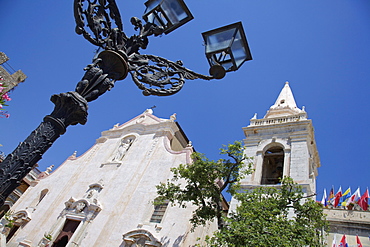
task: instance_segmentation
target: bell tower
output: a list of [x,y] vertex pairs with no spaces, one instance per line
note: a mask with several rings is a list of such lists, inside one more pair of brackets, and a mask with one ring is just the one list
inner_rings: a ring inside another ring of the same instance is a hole
[[[248,190],[260,186],[278,186],[282,177],[288,176],[303,187],[304,191],[309,195],[315,194],[316,189],[316,176],[318,175],[317,168],[321,166],[314,136],[314,131],[311,120],[307,118],[307,114],[303,108],[298,108],[288,82],[286,82],[275,103],[270,108],[262,119],[257,119],[257,113],[250,121],[249,126],[242,128],[245,135],[244,143],[245,147],[245,154],[253,160],[253,164],[254,172],[242,180],[242,188]],[[232,200],[231,207],[235,206]]]

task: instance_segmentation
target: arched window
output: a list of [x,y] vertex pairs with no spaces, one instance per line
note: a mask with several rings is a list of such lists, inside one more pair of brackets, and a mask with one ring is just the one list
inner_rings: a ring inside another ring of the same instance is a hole
[[164,203],[157,205],[154,206],[154,211],[151,217],[150,222],[155,223],[161,223],[162,220],[169,203],[170,202],[166,201]]
[[284,156],[284,152],[283,148],[274,146],[270,148],[264,153],[262,175],[261,184],[278,184],[282,178],[283,176]]
[[41,191],[40,194],[38,201],[36,206],[42,201],[49,191],[48,189],[45,189]]
[[63,227],[63,228],[55,240],[52,246],[53,247],[65,247],[69,241],[76,230],[80,223],[80,221],[73,220],[67,219]]
[[30,221],[31,219],[28,212],[24,210],[22,210],[10,215],[11,221],[11,228],[6,238],[6,242],[8,242],[16,233],[20,227],[22,227]]

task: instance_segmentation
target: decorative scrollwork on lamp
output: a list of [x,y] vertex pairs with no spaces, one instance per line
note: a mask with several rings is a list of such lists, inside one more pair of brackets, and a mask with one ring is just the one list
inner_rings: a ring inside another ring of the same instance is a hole
[[[144,95],[152,95],[163,96],[172,95],[180,91],[184,84],[186,79],[192,80],[197,79],[210,80],[216,78],[213,76],[208,76],[200,74],[183,67],[181,61],[173,62],[161,57],[150,55],[143,55],[139,54],[139,49],[146,49],[149,42],[148,37],[152,35],[157,36],[168,32],[164,26],[150,22],[148,17],[145,16],[146,23],[144,24],[138,17],[131,17],[131,23],[138,34],[128,38],[123,31],[120,13],[114,0],[75,0],[74,7],[77,34],[82,34],[89,42],[102,48],[105,50],[89,65],[85,68],[86,72],[83,78],[78,84],[75,91],[79,93],[88,101],[94,100],[99,96],[112,88],[116,80],[123,80],[129,71],[135,84],[142,90]],[[182,22],[181,25],[193,18],[189,11],[188,20]],[[173,24],[170,25],[167,20],[166,25],[173,31]],[[186,6],[181,0],[181,6],[188,11]],[[162,10],[158,4],[157,9]],[[116,27],[111,27],[113,22]],[[116,61],[112,66],[112,60]],[[89,33],[85,28],[90,29]],[[150,9],[151,14],[154,10]],[[157,19],[160,15],[156,14]]]
[[[127,38],[123,31],[123,27],[119,10],[114,0],[74,0],[74,15],[76,23],[76,28],[75,30],[77,34],[82,35],[91,43],[104,49],[122,49],[127,39]],[[91,31],[91,33],[85,30],[85,25],[89,27]],[[112,18],[116,26],[117,27],[112,28],[112,22]]]
[[142,90],[144,95],[154,95],[163,96],[172,95],[178,92],[183,87],[186,78],[192,80],[199,78],[206,80],[211,80],[213,77],[196,73],[182,66],[182,61],[173,62],[161,57],[150,55],[143,55],[135,54],[129,58],[129,67],[132,78],[136,85]]

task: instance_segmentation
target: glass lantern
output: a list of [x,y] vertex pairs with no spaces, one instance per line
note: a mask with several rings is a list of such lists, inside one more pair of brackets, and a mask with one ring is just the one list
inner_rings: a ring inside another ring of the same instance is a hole
[[220,79],[224,77],[226,72],[234,71],[238,70],[245,61],[252,60],[251,54],[241,22],[238,22],[233,24],[202,33],[203,38],[205,43],[205,50],[206,56],[211,67],[210,70],[210,74],[214,76],[215,78]]
[[164,33],[167,34],[188,22],[194,18],[185,4],[183,0],[150,0],[145,3],[146,9],[143,15],[143,19],[147,22],[152,23],[158,26],[162,26],[164,29]]

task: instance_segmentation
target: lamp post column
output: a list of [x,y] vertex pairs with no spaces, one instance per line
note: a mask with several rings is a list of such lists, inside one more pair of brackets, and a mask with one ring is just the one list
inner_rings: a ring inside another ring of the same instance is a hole
[[54,111],[49,115],[44,118],[42,123],[22,142],[18,146],[12,153],[8,155],[2,163],[0,163],[0,205],[3,205],[6,199],[14,189],[18,187],[25,176],[26,176],[42,157],[42,156],[59,137],[66,132],[66,128],[70,125],[85,124],[87,120],[87,101],[76,92],[70,92],[52,96],[51,100],[55,105]]

